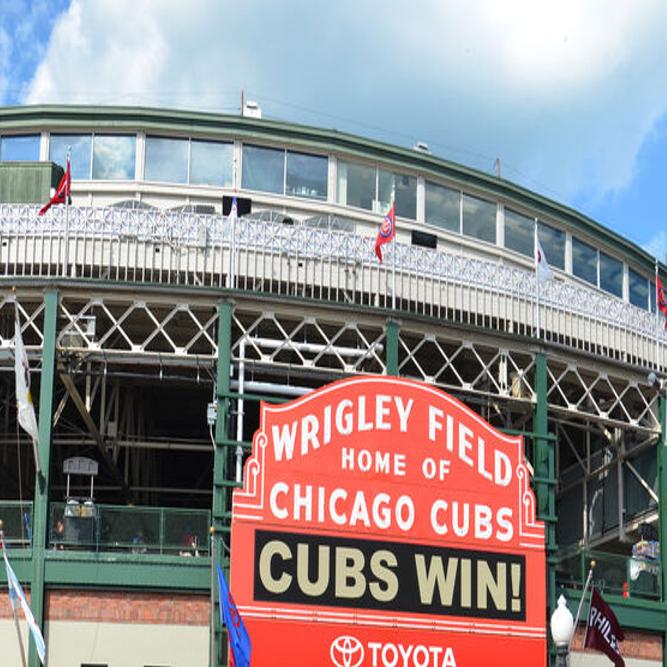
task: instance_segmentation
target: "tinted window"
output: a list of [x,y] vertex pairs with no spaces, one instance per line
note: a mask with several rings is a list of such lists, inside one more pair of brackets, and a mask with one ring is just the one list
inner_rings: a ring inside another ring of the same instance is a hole
[[234,151],[233,144],[195,140],[191,140],[190,183],[198,185],[212,185],[224,187],[233,187],[233,163]]
[[376,169],[362,164],[340,162],[338,166],[338,199],[339,203],[345,203],[349,206],[352,206],[368,210],[373,210],[373,203],[375,199],[376,189]]
[[303,197],[323,200],[327,199],[328,159],[322,156],[317,156],[293,152],[287,152],[287,171],[286,194]]
[[[511,210],[505,208],[505,247],[530,257],[533,257],[534,249],[534,241],[535,225],[534,220]],[[545,249],[547,260],[549,262],[549,255]]]
[[463,194],[463,234],[474,237],[491,243],[495,243],[496,237],[496,204]]
[[6,136],[0,137],[0,161],[38,161],[40,149],[40,135],[19,135],[17,136]]
[[135,158],[136,144],[134,136],[95,135],[93,143],[93,179],[107,180],[134,179],[135,173]]
[[284,170],[285,154],[284,150],[251,146],[243,146],[243,163],[242,188],[247,189],[282,194],[284,190]]
[[593,247],[573,237],[572,242],[572,254],[573,274],[578,277],[594,285],[597,285],[597,250]]
[[538,234],[540,242],[546,258],[550,266],[564,270],[565,266],[565,248],[566,236],[564,231],[549,226],[538,221]]
[[648,279],[642,276],[633,270],[629,268],[629,300],[631,304],[647,309],[649,305],[648,295],[649,291],[649,283]]
[[174,183],[188,183],[188,164],[189,142],[185,139],[162,138],[146,136],[145,160],[144,179],[150,181],[158,181]]
[[412,219],[416,219],[416,197],[417,181],[416,177],[396,173],[395,178],[396,190],[395,188],[396,200],[396,215],[402,217]]
[[600,288],[622,298],[623,294],[623,266],[622,262],[601,252],[599,257],[600,267]]
[[427,223],[455,232],[460,232],[460,205],[461,195],[459,191],[453,190],[430,182],[426,182],[425,211],[425,219]]
[[49,159],[65,168],[68,147],[71,147],[71,156],[70,163],[71,175],[73,179],[91,179],[91,155],[92,137],[90,134],[82,135],[51,135],[50,137],[49,150]]

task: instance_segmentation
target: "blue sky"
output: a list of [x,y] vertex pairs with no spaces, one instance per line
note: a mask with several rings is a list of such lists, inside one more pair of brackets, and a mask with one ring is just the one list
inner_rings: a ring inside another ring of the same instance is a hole
[[579,210],[651,251],[664,261],[667,247],[663,197],[667,158],[667,3],[661,0],[562,0],[555,2],[527,0],[478,0],[466,3],[455,0],[339,0],[334,3],[309,0],[247,0],[235,3],[225,0],[0,0],[0,104],[77,103],[160,106],[238,112],[241,91],[259,102],[266,117],[336,128],[406,146],[425,140],[436,155],[492,173],[495,158],[500,158],[502,176]]

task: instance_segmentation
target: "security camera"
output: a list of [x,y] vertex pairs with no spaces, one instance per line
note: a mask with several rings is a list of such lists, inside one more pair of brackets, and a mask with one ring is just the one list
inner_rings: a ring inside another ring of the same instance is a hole
[[649,373],[647,377],[648,384],[651,386],[658,386],[659,382],[658,378],[655,372],[651,371]]

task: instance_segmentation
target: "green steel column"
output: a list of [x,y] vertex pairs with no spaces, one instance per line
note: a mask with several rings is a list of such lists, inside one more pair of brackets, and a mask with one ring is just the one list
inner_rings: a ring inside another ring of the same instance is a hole
[[398,376],[399,340],[399,336],[400,326],[398,322],[394,320],[388,320],[386,327],[386,369],[387,375]]
[[[228,485],[226,478],[227,447],[223,444],[227,438],[229,415],[229,398],[231,371],[232,319],[233,305],[229,302],[220,302],[218,309],[219,316],[218,325],[218,354],[216,388],[217,417],[216,421],[213,484],[213,504],[212,517],[214,529],[215,553],[219,560],[224,561],[223,533],[228,533],[226,522]],[[214,624],[214,658],[211,662],[211,667],[217,667],[226,664],[226,634],[222,633],[217,597],[214,595],[215,603]]]
[[[660,427],[660,435],[657,445],[658,480],[659,484],[658,494],[659,500],[659,529],[661,564],[661,599],[664,607],[667,602],[667,508],[663,500],[667,495],[667,453],[665,449],[667,442],[666,432],[667,424],[667,401],[665,395],[661,392],[658,402],[658,408]],[[667,628],[663,633],[663,646],[662,663],[663,667],[667,667]]]
[[538,518],[545,522],[546,532],[547,578],[547,602],[549,609],[553,609],[555,604],[555,572],[554,561],[556,549],[555,528],[556,515],[555,504],[555,442],[551,441],[548,437],[547,362],[546,355],[542,352],[537,352],[535,360],[535,391],[537,400],[534,413],[533,430],[537,435],[534,441],[533,461],[535,472],[535,486]]
[[[43,478],[36,480],[33,510],[33,523],[32,528],[33,568],[31,584],[31,608],[37,624],[44,629],[44,588],[45,568],[44,563],[48,523],[48,499],[53,405],[55,369],[55,352],[58,294],[56,290],[49,289],[45,292],[44,299],[45,306],[40,389],[38,434],[40,439],[38,449]],[[29,667],[37,667],[41,664],[36,652],[34,642],[29,640]]]

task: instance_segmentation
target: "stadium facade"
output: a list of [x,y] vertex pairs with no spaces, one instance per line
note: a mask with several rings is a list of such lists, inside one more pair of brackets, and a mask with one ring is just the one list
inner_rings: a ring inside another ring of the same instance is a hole
[[[539,518],[545,522],[547,562],[545,623],[561,591],[575,609],[592,559],[597,562],[593,579],[615,611],[627,636],[621,647],[628,665],[664,665],[667,622],[666,510],[662,502],[667,477],[664,459],[666,339],[654,295],[657,269],[666,280],[665,267],[640,248],[578,212],[500,178],[434,157],[424,147],[405,149],[334,131],[240,116],[138,108],[41,106],[0,109],[0,396],[1,414],[0,512],[14,569],[30,595],[36,618],[46,632],[50,667],[95,665],[182,666],[226,663],[224,643],[212,598],[211,546],[222,561],[228,556],[232,490],[242,484],[243,464],[259,421],[259,401],[284,402],[345,377],[381,375],[424,381],[459,399],[497,429],[524,437]],[[37,484],[30,440],[16,422],[13,351],[15,311],[19,314],[39,415],[39,452],[44,479]],[[71,146],[72,204],[37,215],[66,158]],[[379,263],[374,253],[375,235],[394,195],[398,233]],[[0,644],[9,664],[21,664],[9,604],[0,604]],[[535,229],[555,279],[537,287],[533,259]],[[604,664],[605,657],[580,653],[577,665]],[[229,216],[230,196],[239,197],[239,218]],[[581,630],[572,647],[581,651]]]

